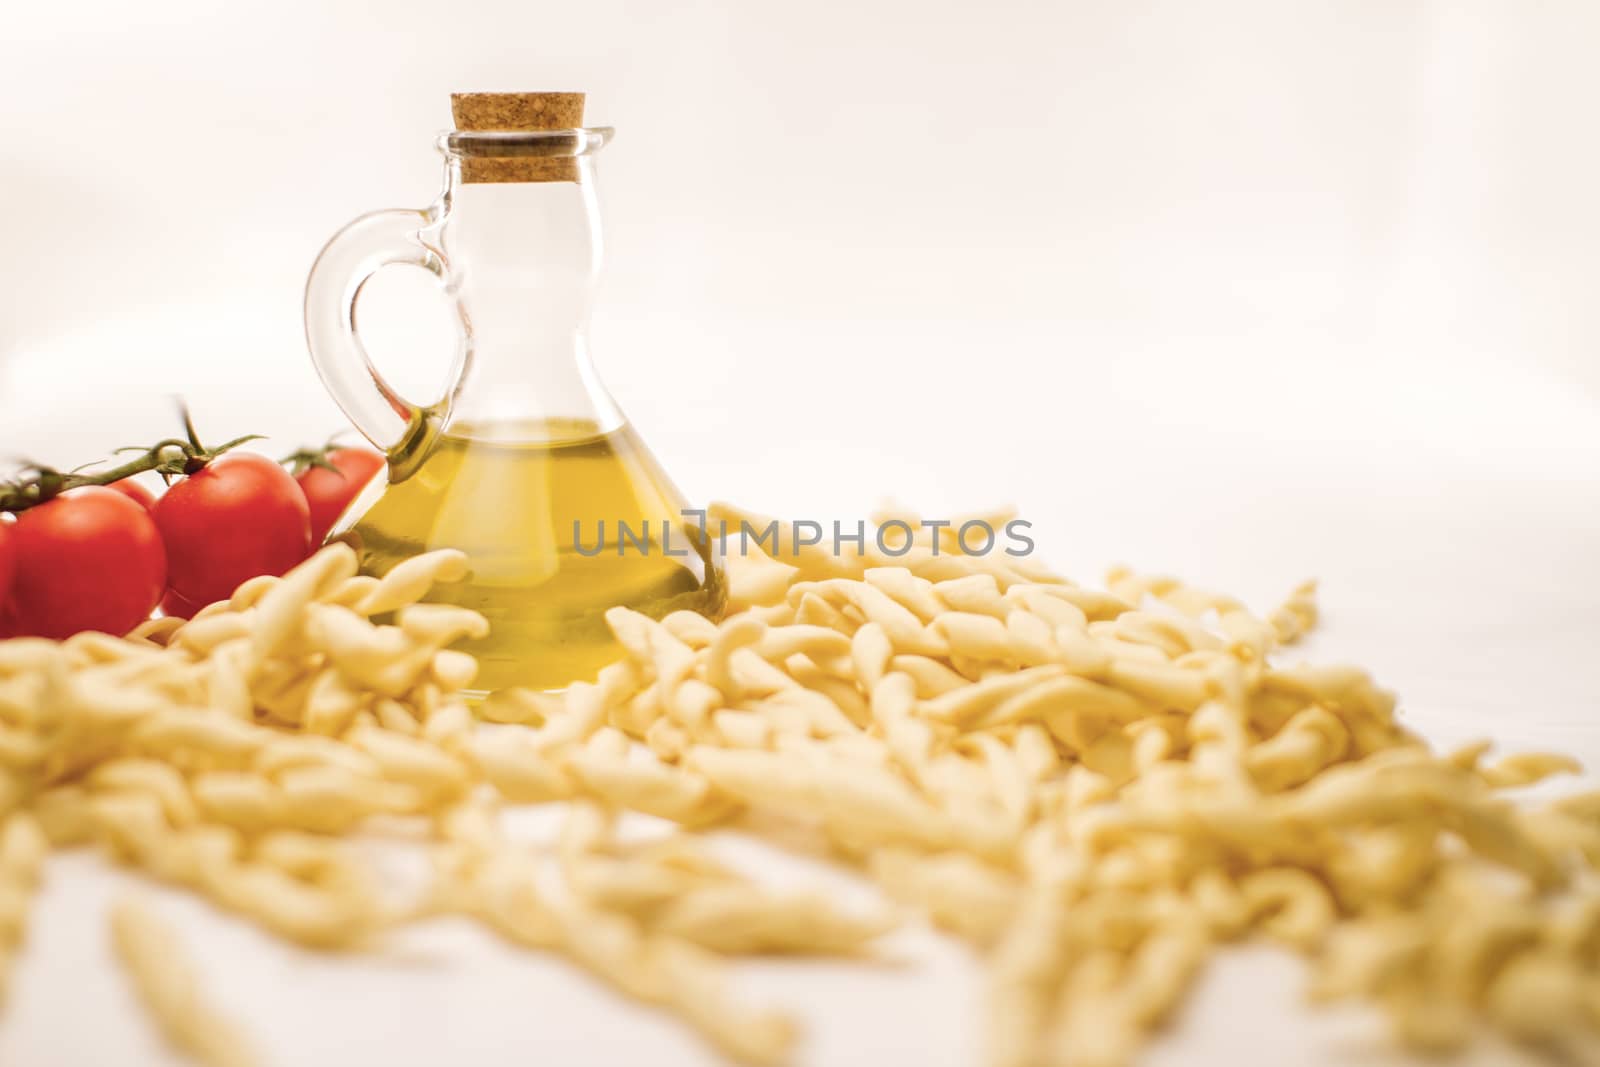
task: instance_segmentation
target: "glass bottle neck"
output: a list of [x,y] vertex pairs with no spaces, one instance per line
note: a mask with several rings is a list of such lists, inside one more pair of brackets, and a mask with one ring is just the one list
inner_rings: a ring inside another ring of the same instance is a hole
[[602,260],[602,239],[591,157],[574,160],[578,180],[523,182],[463,182],[458,160],[448,162],[438,239],[469,334],[468,371],[454,406],[450,432],[482,437],[581,436],[583,427],[601,433],[619,426],[622,417],[592,370],[587,343],[590,310]]

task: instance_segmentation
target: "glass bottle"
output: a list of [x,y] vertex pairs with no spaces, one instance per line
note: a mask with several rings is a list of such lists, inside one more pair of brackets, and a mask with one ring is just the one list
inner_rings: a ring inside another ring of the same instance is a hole
[[[462,646],[480,659],[479,693],[514,685],[551,689],[590,677],[619,654],[602,617],[609,607],[622,604],[656,617],[684,608],[715,616],[726,598],[721,563],[683,498],[599,382],[587,350],[587,323],[602,250],[593,160],[613,131],[581,126],[583,94],[457,94],[451,99],[457,127],[438,138],[445,165],[443,193],[426,209],[381,211],[358,218],[330,241],[309,273],[305,307],[308,346],[322,380],[354,426],[389,456],[388,471],[356,499],[329,536],[356,546],[364,573],[379,575],[417,553],[449,546],[466,552],[471,570],[465,582],[437,587],[430,599],[467,606],[489,618],[490,636]],[[418,265],[433,274],[458,313],[460,340],[444,394],[431,405],[415,405],[389,385],[367,357],[356,328],[356,303],[364,282],[385,265]]]

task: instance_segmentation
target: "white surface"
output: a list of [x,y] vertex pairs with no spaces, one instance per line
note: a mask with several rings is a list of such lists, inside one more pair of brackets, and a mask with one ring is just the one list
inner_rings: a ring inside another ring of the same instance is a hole
[[[1583,132],[1594,90],[1594,4],[1278,2],[995,4],[960,20],[924,3],[687,6],[278,3],[29,5],[7,15],[0,51],[0,186],[10,207],[0,279],[0,451],[73,464],[172,431],[163,393],[186,391],[211,437],[267,431],[285,451],[337,425],[301,349],[298,287],[322,239],[362,209],[426,202],[437,182],[430,142],[451,88],[588,88],[592,120],[620,127],[602,162],[613,260],[594,339],[603,376],[683,488],[793,517],[855,519],[887,493],[934,516],[1012,500],[1033,520],[1041,551],[1067,573],[1090,579],[1112,561],[1177,572],[1268,606],[1305,575],[1322,577],[1326,627],[1305,654],[1362,663],[1402,694],[1406,716],[1443,746],[1488,733],[1512,746],[1559,746],[1600,767],[1600,305],[1591,298],[1600,239],[1600,149]],[[419,930],[379,960],[311,958],[179,894],[155,891],[161,910],[181,924],[221,1002],[244,1017],[277,1065],[714,1064],[685,1029],[617,999],[565,964],[512,953],[454,923]],[[894,939],[906,968],[764,963],[740,975],[747,992],[801,1012],[810,1067],[974,1064],[979,984],[961,949],[914,930]],[[107,958],[104,903],[127,879],[83,854],[56,861],[0,1033],[0,1064],[39,1067],[172,1065]],[[1151,1065],[1390,1063],[1370,1013],[1298,1008],[1298,965],[1266,949],[1221,958]],[[402,382],[429,382],[443,318],[401,277],[378,282],[365,321]],[[756,867],[788,882],[827,875],[754,853]],[[1507,1049],[1483,1047],[1471,1063],[1518,1063]]]
[[[732,382],[719,406],[687,393],[634,406],[654,445],[693,492],[738,498],[794,516],[851,517],[888,487],[933,515],[1012,497],[1033,520],[1042,553],[1086,579],[1116,560],[1177,572],[1269,604],[1307,573],[1323,577],[1326,629],[1304,650],[1311,658],[1361,661],[1402,694],[1406,718],[1445,746],[1487,733],[1512,746],[1561,747],[1600,767],[1596,593],[1600,586],[1600,422],[1592,405],[1549,391],[1537,378],[1459,376],[1433,415],[1408,407],[1404,380],[1350,377],[1307,396],[1290,371],[1266,394],[1297,413],[1250,421],[1235,391],[1205,374],[1160,387],[1086,358],[1074,394],[1039,398],[1020,385],[1030,373],[1020,335],[997,345],[986,375],[932,374],[919,403],[889,403],[904,377],[865,350],[855,389],[795,381],[792,405],[760,404]],[[249,1020],[273,1063],[312,1067],[448,1063],[709,1066],[718,1060],[681,1027],[624,1002],[564,963],[512,953],[466,925],[444,922],[412,933],[377,959],[325,959],[297,952],[178,893],[157,892],[160,907],[180,923],[221,1001]],[[801,1063],[815,1067],[958,1066],[977,1063],[979,978],[960,947],[925,931],[909,930],[889,943],[904,967],[772,962],[741,968],[741,985],[752,997],[795,1007],[808,1027]],[[106,901],[129,880],[86,854],[56,860],[0,1036],[0,1063],[44,1067],[176,1064],[159,1046],[108,959],[104,927]],[[1149,1065],[1412,1063],[1386,1050],[1376,1016],[1357,1008],[1311,1014],[1298,1005],[1299,963],[1266,948],[1225,952],[1172,1032],[1150,1051]],[[287,439],[313,439],[325,424],[289,401],[201,395],[218,426],[249,417]],[[43,413],[17,430],[32,449],[75,451],[133,434],[113,413],[75,425]],[[733,855],[784,884],[839,877],[755,847],[734,847]],[[914,339],[922,359],[954,366],[967,360],[973,339],[924,333]],[[1486,1045],[1467,1064],[1521,1063],[1511,1049]],[[764,360],[794,354],[821,335],[768,344]],[[707,419],[684,418],[680,405],[703,404]],[[883,338],[842,341],[878,348]]]

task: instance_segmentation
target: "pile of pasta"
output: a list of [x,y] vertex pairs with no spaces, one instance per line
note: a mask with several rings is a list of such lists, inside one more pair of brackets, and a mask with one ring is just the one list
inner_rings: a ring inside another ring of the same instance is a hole
[[[752,550],[728,559],[731,611],[720,623],[684,611],[658,620],[618,607],[606,615],[624,654],[596,678],[557,695],[510,690],[467,701],[476,663],[452,644],[487,632],[480,615],[424,597],[466,573],[466,557],[447,549],[414,558],[380,579],[359,575],[351,550],[334,544],[283,578],[258,578],[188,622],[158,619],[128,637],[0,641],[0,994],[49,850],[87,845],[305,946],[340,951],[374,946],[395,928],[445,915],[471,917],[520,947],[562,954],[623,993],[677,1015],[733,1060],[784,1063],[798,1035],[789,1016],[740,1001],[726,977],[730,959],[761,954],[863,955],[909,911],[972,943],[986,963],[986,1061],[993,1067],[1118,1067],[1169,1017],[1219,944],[1268,938],[1308,957],[1313,998],[1366,997],[1384,1009],[1400,1041],[1433,1051],[1460,1046],[1482,1025],[1577,1058],[1592,1054],[1600,1023],[1600,793],[1529,806],[1506,792],[1577,766],[1557,755],[1488,759],[1486,743],[1441,755],[1397,722],[1394,698],[1358,668],[1282,664],[1283,652],[1317,621],[1309,583],[1263,619],[1229,597],[1119,570],[1097,591],[1004,555],[967,556],[951,530],[926,528],[845,557],[808,547],[781,561]],[[204,994],[169,928],[133,899],[113,910],[112,941],[153,1017],[176,1047],[217,1067],[258,1063],[247,1036]],[[703,836],[713,830],[803,842],[881,886],[881,910],[844,910],[821,892],[775,892],[718,859]],[[366,865],[353,838],[387,834],[429,854],[428,884],[403,890]],[[537,847],[506,832],[502,809],[532,803],[565,808],[559,841]],[[664,820],[671,832],[642,836],[618,832],[632,812]],[[723,506],[713,515],[763,528],[768,520]]]

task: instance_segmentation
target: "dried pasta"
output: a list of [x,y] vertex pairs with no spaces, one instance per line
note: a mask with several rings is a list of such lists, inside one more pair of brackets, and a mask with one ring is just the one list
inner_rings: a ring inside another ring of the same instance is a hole
[[126,899],[114,906],[111,915],[112,942],[141,999],[171,1045],[208,1067],[252,1067],[259,1062],[241,1033],[209,1004],[199,982],[175,935],[144,903]]
[[[1121,1067],[1169,1016],[1219,944],[1258,935],[1308,957],[1313,999],[1364,996],[1388,1016],[1399,1041],[1429,1050],[1459,1046],[1479,1019],[1516,1039],[1582,1056],[1600,1031],[1600,793],[1526,806],[1505,792],[1578,767],[1558,753],[1485,760],[1487,744],[1439,756],[1398,721],[1395,700],[1360,669],[1277,662],[1318,620],[1311,582],[1266,616],[1172,578],[1113,571],[1104,591],[1083,588],[1030,563],[967,555],[949,529],[916,531],[844,560],[811,546],[787,563],[752,550],[728,560],[733,613],[718,623],[682,611],[658,620],[618,607],[607,613],[619,660],[561,695],[505,690],[474,705],[465,697],[477,664],[454,643],[487,632],[481,615],[424,599],[434,584],[463,578],[467,559],[453,550],[421,555],[379,578],[358,575],[350,549],[332,545],[283,578],[255,579],[187,623],[157,619],[127,637],[0,641],[0,993],[49,849],[86,845],[304,946],[358,952],[403,923],[442,913],[466,914],[526,950],[558,953],[633,998],[675,1015],[731,1058],[759,1065],[785,1062],[797,1033],[788,1015],[748,1006],[731,991],[724,960],[751,954],[863,956],[895,921],[891,910],[852,911],[815,892],[776,892],[711,858],[698,831],[805,828],[878,885],[887,900],[974,944],[987,966],[987,1062],[993,1067]],[[139,906],[113,912],[115,943],[154,1018],[174,1044],[207,1065],[248,1063],[247,1043],[201,999],[169,933]],[[415,823],[435,877],[422,896],[399,894],[346,843],[381,819]],[[567,826],[553,850],[521,846],[502,833],[499,810],[506,804],[568,804]],[[640,844],[615,831],[624,810],[668,820],[668,836]],[[714,519],[761,518],[718,506]]]

